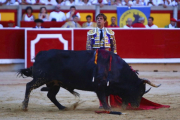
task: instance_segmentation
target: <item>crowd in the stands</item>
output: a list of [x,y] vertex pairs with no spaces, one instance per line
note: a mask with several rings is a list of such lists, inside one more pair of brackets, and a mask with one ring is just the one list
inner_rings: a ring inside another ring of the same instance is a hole
[[97,4],[101,6],[101,7],[105,5],[120,6],[130,6],[128,7],[135,6],[161,6],[165,7],[170,6],[175,6],[180,4],[180,0],[0,0],[0,6],[3,5],[53,5],[70,6],[75,6],[73,5],[84,6],[97,5]]

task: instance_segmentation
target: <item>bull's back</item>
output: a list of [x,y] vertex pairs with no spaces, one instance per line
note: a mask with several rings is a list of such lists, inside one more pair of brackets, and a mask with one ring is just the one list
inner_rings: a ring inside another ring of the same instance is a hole
[[38,53],[35,59],[35,62],[33,66],[33,76],[36,77],[45,77],[52,80],[60,80],[58,79],[65,80],[81,80],[89,78],[87,77],[91,78],[93,67],[94,69],[94,51],[73,51],[65,50],[67,51],[52,49],[54,50],[44,51]]

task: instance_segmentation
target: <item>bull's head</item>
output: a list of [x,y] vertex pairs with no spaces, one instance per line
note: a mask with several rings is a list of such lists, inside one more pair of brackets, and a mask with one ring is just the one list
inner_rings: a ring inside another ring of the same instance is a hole
[[134,97],[135,97],[134,100],[133,100],[130,102],[132,107],[136,107],[134,108],[139,107],[139,105],[141,101],[143,95],[150,91],[151,88],[147,90],[146,89],[146,84],[148,84],[153,87],[157,87],[156,88],[160,86],[161,86],[161,84],[157,85],[154,84],[147,79],[143,79],[145,78],[141,79],[141,83],[140,84],[136,90]]

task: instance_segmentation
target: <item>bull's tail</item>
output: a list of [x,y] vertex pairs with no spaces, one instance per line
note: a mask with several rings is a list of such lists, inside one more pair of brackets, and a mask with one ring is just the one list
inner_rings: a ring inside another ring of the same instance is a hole
[[25,78],[24,77],[24,76],[28,77],[32,77],[32,65],[30,68],[22,69],[20,69],[17,75],[18,76]]

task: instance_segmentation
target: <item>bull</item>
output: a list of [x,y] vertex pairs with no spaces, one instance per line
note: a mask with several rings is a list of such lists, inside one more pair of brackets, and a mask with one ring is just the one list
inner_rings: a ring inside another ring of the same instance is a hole
[[53,49],[52,50],[39,52],[35,58],[35,61],[32,67],[25,69],[21,69],[19,72],[21,75],[30,76],[34,79],[26,84],[25,97],[23,103],[23,109],[27,110],[30,94],[32,90],[37,88],[45,84],[46,84],[49,89],[47,95],[48,98],[57,106],[59,110],[65,109],[65,106],[62,105],[57,101],[56,96],[59,91],[61,87],[67,90],[75,96],[79,96],[79,94],[73,90],[76,89],[87,91],[92,91],[96,93],[98,98],[102,103],[104,110],[110,110],[110,109],[106,102],[106,96],[113,95],[117,95],[122,98],[123,102],[123,106],[127,106],[129,102],[132,107],[138,107],[140,103],[142,97],[146,92],[146,83],[154,87],[160,87],[152,83],[148,80],[139,78],[137,75],[125,61],[117,55],[112,52],[108,51],[101,50],[91,51],[68,51]]

